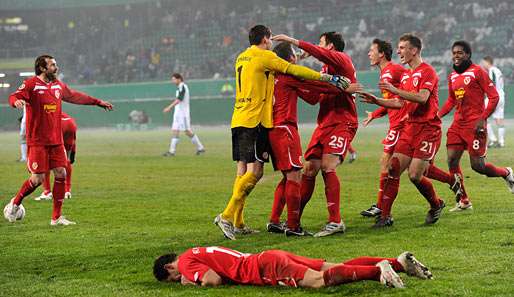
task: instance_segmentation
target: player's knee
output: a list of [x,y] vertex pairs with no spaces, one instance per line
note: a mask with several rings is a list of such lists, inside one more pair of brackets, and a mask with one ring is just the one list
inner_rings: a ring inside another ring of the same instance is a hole
[[42,184],[44,180],[44,174],[35,174],[30,177],[30,181],[32,184],[32,185],[37,187],[38,186]]
[[460,159],[456,158],[449,156],[447,160],[448,167],[451,168],[455,168],[459,166],[459,160]]
[[471,165],[471,168],[478,173],[483,174],[485,173],[485,162],[480,158],[477,159],[473,158],[470,161]]
[[420,182],[423,176],[422,172],[418,172],[416,171],[414,172],[409,172],[409,178],[412,183],[416,184]]
[[319,170],[319,168],[311,163],[309,162],[307,162],[304,168],[304,175],[310,176],[313,177],[317,175]]
[[53,169],[53,171],[55,178],[59,178],[62,179],[66,178],[66,172],[65,168],[61,167],[60,167]]
[[388,168],[388,172],[389,176],[396,178],[399,178],[400,174],[400,160],[397,158],[399,157],[392,157],[389,163]]

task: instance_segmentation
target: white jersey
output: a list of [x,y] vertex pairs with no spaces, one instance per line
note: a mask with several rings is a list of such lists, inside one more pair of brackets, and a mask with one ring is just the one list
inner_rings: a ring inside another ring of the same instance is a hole
[[190,110],[189,106],[190,96],[188,86],[183,82],[181,82],[177,87],[176,94],[176,98],[181,102],[175,106],[174,109],[174,115],[186,116],[189,117]]
[[488,75],[489,73],[489,77],[492,81],[493,82],[500,97],[500,100],[504,98],[505,94],[504,93],[504,82],[502,73],[497,67],[493,66],[489,69]]

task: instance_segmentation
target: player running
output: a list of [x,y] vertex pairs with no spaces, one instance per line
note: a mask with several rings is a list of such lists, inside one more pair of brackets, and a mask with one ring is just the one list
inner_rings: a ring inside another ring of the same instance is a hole
[[339,285],[364,280],[378,281],[389,287],[404,288],[403,281],[397,273],[403,272],[421,279],[432,279],[432,274],[427,267],[420,262],[410,252],[405,252],[396,258],[360,257],[341,263],[330,263],[322,259],[316,259],[304,257],[280,250],[270,250],[255,254],[248,254],[222,247],[197,247],[189,249],[178,256],[172,253],[160,256],[154,263],[153,272],[158,281],[179,282],[184,285],[218,286],[225,284],[257,285],[317,288]]
[[504,111],[505,99],[504,84],[503,75],[499,68],[494,65],[494,61],[491,56],[487,56],[483,58],[482,64],[487,71],[488,71],[489,77],[492,81],[499,95],[499,100],[494,111],[491,115],[495,122],[495,123],[498,128],[498,137],[497,139],[493,129],[492,124],[487,124],[487,129],[489,140],[489,147],[504,147],[505,143],[504,137],[505,133],[504,118]]
[[[303,236],[311,234],[304,231],[300,225],[300,208],[301,202],[300,189],[302,162],[302,151],[300,137],[298,131],[297,102],[298,96],[311,105],[318,103],[321,94],[330,94],[337,95],[343,91],[336,87],[324,82],[301,80],[286,74],[276,74],[275,79],[273,113],[273,127],[269,132],[269,139],[271,146],[273,163],[275,170],[280,170],[284,176],[277,186],[275,192],[273,206],[270,221],[267,225],[267,232],[284,233],[288,236]],[[276,46],[273,51],[281,58],[293,64],[297,63],[297,57],[291,45],[284,42]],[[287,226],[283,225],[279,220],[285,204],[287,204]]]
[[263,164],[268,161],[270,152],[268,137],[268,129],[273,127],[272,112],[274,81],[275,73],[283,73],[310,80],[318,80],[329,81],[343,89],[349,88],[350,82],[347,78],[319,73],[306,67],[292,64],[280,58],[270,50],[272,45],[270,29],[262,25],[257,25],[250,29],[249,34],[250,47],[243,52],[237,57],[235,65],[236,77],[236,97],[231,126],[232,132],[233,160],[237,162],[237,175],[233,187],[232,195],[224,211],[216,217],[214,222],[228,239],[234,240],[236,233],[247,234],[255,232],[244,224],[243,213],[246,198],[253,189],[263,174]]
[[190,99],[189,88],[184,82],[182,75],[178,73],[174,73],[171,78],[172,82],[177,86],[176,95],[176,99],[169,105],[162,110],[166,113],[169,112],[174,108],[173,122],[172,127],[172,138],[170,142],[169,150],[162,155],[168,157],[174,156],[176,152],[176,148],[180,140],[179,135],[180,131],[182,131],[190,138],[192,143],[196,146],[196,155],[199,155],[205,152],[205,148],[196,134],[192,130],[190,120],[190,110],[189,105]]
[[[368,125],[374,120],[387,114],[389,118],[389,129],[382,143],[384,147],[382,156],[380,160],[380,167],[379,188],[377,202],[368,209],[361,212],[361,216],[372,217],[380,215],[382,207],[382,200],[384,185],[388,175],[388,165],[404,126],[404,121],[407,116],[404,108],[396,109],[381,107],[372,112],[367,112],[367,117],[363,123],[364,127]],[[371,66],[377,66],[380,70],[380,82],[390,82],[394,87],[399,87],[402,76],[406,69],[402,66],[391,61],[392,55],[392,44],[386,41],[378,39],[374,39],[370,47],[368,54]],[[391,93],[385,89],[381,89],[383,99],[399,98],[398,95]]]
[[113,107],[109,102],[103,101],[71,89],[64,83],[57,79],[58,67],[55,59],[48,55],[38,56],[35,62],[35,76],[24,81],[17,91],[9,96],[9,104],[19,109],[25,107],[27,115],[26,123],[28,152],[27,168],[31,174],[29,179],[25,181],[16,196],[12,198],[8,205],[6,216],[9,222],[15,223],[16,219],[16,214],[23,199],[30,194],[43,182],[45,173],[52,169],[55,177],[53,188],[53,211],[50,225],[69,225],[75,223],[66,219],[62,214],[62,205],[64,200],[67,157],[63,143],[61,127],[61,108],[62,100],[71,103],[85,105],[95,105],[111,111]]
[[[514,176],[511,167],[501,168],[490,163],[486,163],[487,139],[486,125],[487,119],[495,110],[499,97],[497,90],[485,71],[478,65],[471,62],[472,51],[468,41],[456,41],[452,46],[453,71],[448,77],[449,96],[445,104],[439,112],[439,116],[442,117],[449,113],[455,106],[456,110],[453,121],[447,133],[447,147],[448,165],[450,173],[459,175],[462,185],[462,195],[456,206],[449,211],[463,211],[473,207],[464,189],[462,172],[460,166],[460,160],[464,151],[467,150],[469,155],[472,169],[478,173],[490,177],[503,177],[510,191],[514,194]],[[490,101],[485,109],[485,94]]]
[[[314,190],[316,176],[321,169],[325,185],[325,191],[329,216],[327,224],[313,236],[321,237],[339,233],[344,233],[346,228],[341,218],[340,205],[340,183],[336,171],[337,166],[341,164],[356,133],[358,124],[355,100],[351,93],[343,92],[338,95],[329,95],[320,97],[320,108],[317,121],[318,125],[313,133],[311,140],[305,153],[306,162],[301,186],[302,198],[301,212],[310,199]],[[344,52],[345,44],[341,34],[336,32],[326,32],[321,34],[318,46],[302,40],[298,40],[285,35],[274,36],[273,40],[289,42],[300,48],[320,61],[324,63],[321,73],[326,73],[348,77],[352,83],[356,83],[356,73],[351,58]]]
[[[75,161],[76,149],[76,135],[77,127],[75,119],[66,114],[67,113],[62,112],[61,117],[61,123],[64,147],[66,151],[67,159],[66,171],[65,192],[64,199],[70,199],[72,195],[71,194],[71,187],[72,165]],[[48,171],[45,176],[42,186],[43,186],[43,193],[39,196],[33,199],[37,201],[48,200],[52,200],[52,194],[50,186],[50,171]]]
[[364,102],[377,104],[389,108],[402,108],[404,104],[408,117],[388,165],[388,176],[384,184],[382,200],[382,211],[374,226],[380,228],[392,225],[391,207],[398,193],[400,176],[408,168],[409,177],[411,181],[431,205],[425,220],[425,224],[433,224],[437,222],[445,205],[444,201],[438,197],[432,184],[428,178],[423,175],[426,171],[438,150],[441,140],[441,121],[437,114],[438,108],[438,77],[433,67],[423,61],[421,57],[422,43],[418,37],[410,34],[406,34],[400,37],[397,51],[402,64],[409,64],[410,69],[403,74],[399,88],[388,82],[379,82],[379,88],[397,95],[402,99],[395,98],[391,99],[378,98],[370,93],[364,93],[360,95]]

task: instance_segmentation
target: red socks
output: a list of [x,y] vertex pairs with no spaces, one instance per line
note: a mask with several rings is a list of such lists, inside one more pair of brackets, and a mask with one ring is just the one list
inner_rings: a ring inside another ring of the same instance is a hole
[[414,183],[418,190],[425,198],[429,203],[432,209],[433,208],[438,208],[440,205],[440,200],[437,196],[434,189],[433,185],[427,177],[422,177],[422,178],[419,183]]
[[369,257],[360,257],[358,258],[352,259],[343,263],[345,265],[352,265],[369,266],[373,266],[380,262],[387,259],[392,266],[396,273],[397,272],[404,272],[404,269],[402,265],[398,262],[397,258],[391,258]]
[[65,179],[63,178],[59,178],[55,177],[54,179],[53,194],[53,208],[52,219],[54,220],[58,219],[61,215],[63,201],[64,199],[64,195]]
[[433,180],[436,180],[447,184],[451,186],[455,183],[455,179],[453,175],[446,172],[432,164],[431,163],[425,175],[427,177]]
[[287,224],[288,228],[295,230],[299,228],[300,224],[300,199],[301,201],[300,192],[300,184],[291,180],[287,180],[285,186],[286,189],[285,194],[287,206],[287,215],[288,213]]
[[398,193],[400,180],[399,181],[399,177],[388,177],[385,182],[384,186],[384,190],[383,192],[381,210],[382,210],[381,217],[384,218],[391,216],[391,209],[395,199]]
[[505,168],[503,168],[497,167],[490,163],[486,163],[485,166],[485,175],[489,177],[501,177],[505,178],[509,173],[507,169]]
[[300,209],[300,218],[303,213],[303,211],[305,207],[311,198],[314,190],[315,186],[316,177],[308,176],[304,174],[302,176],[300,191],[301,200]]
[[68,160],[66,168],[66,175],[65,188],[65,192],[71,192],[71,182],[72,170],[72,166],[70,162]]
[[50,185],[50,171],[48,171],[45,175],[44,180],[42,185],[43,187],[44,194],[47,194],[51,192]]
[[327,207],[329,214],[329,219],[328,217],[329,222],[333,222],[337,223],[341,222],[340,207],[340,185],[338,177],[334,171],[328,172],[322,172],[323,177],[325,185],[325,192],[327,203]]
[[280,217],[283,211],[286,201],[285,196],[285,192],[286,180],[284,177],[279,183],[276,188],[274,195],[274,199],[270,218],[270,222],[276,224],[280,224]]
[[342,264],[330,268],[323,273],[324,282],[326,286],[333,286],[342,284],[352,282],[363,280],[380,280],[381,271],[379,267],[374,266],[370,266],[350,265]]
[[380,175],[379,184],[379,188],[377,202],[377,208],[382,209],[382,201],[384,189],[384,186],[388,176],[388,175],[387,171],[386,173],[381,173]]
[[19,205],[22,203],[23,198],[31,194],[39,185],[34,186],[30,180],[31,179],[29,179],[25,181],[19,191],[16,195],[14,200],[14,204]]

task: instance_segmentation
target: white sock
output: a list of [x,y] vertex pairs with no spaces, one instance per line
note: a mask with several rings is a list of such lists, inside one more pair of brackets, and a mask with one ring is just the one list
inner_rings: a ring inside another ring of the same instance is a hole
[[195,133],[191,138],[191,142],[195,145],[196,145],[198,151],[203,150],[204,150],[204,146],[203,145],[200,141],[197,135]]
[[503,146],[504,144],[505,129],[503,126],[498,128],[498,134],[499,144]]
[[170,153],[174,153],[176,152],[176,148],[177,144],[181,141],[180,140],[178,137],[175,137],[171,138],[171,141],[169,151]]
[[26,160],[27,158],[27,144],[21,144],[20,146],[21,154],[21,158],[22,160]]
[[488,137],[490,142],[496,142],[497,140],[497,139],[492,126],[491,124],[487,124],[487,129]]

